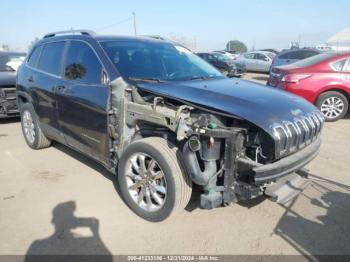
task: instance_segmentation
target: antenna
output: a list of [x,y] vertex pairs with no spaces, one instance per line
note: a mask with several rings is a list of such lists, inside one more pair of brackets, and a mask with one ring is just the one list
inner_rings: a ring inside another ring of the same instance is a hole
[[137,35],[136,22],[136,16],[135,12],[132,12],[134,24],[134,35],[136,36]]

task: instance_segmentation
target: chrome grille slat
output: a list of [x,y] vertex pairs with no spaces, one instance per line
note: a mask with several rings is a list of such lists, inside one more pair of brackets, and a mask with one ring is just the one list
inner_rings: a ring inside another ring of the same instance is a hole
[[285,121],[281,124],[273,125],[274,134],[276,143],[276,157],[279,158],[305,147],[317,139],[323,127],[324,123],[324,119],[322,115],[318,112],[313,112],[313,113],[300,117],[296,117],[293,122],[291,121]]

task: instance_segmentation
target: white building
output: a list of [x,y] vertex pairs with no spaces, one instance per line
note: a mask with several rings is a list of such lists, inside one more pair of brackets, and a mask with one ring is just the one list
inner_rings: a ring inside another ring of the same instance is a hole
[[328,39],[326,40],[325,44],[317,46],[317,48],[325,50],[344,51],[350,51],[350,28],[347,28],[335,34]]

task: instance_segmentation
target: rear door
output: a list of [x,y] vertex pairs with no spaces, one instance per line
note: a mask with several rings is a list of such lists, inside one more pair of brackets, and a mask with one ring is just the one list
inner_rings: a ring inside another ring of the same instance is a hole
[[107,107],[109,96],[109,86],[102,81],[104,72],[102,64],[91,46],[86,42],[83,41],[71,40],[68,45],[66,56],[64,63],[64,82],[61,86],[57,88],[59,121],[60,127],[65,137],[67,144],[91,156],[100,162],[107,163],[108,150],[107,137]]
[[245,65],[246,63],[246,69],[249,71],[256,71],[258,67],[257,66],[257,61],[253,58],[255,57],[255,53],[245,53],[247,54],[243,54]]

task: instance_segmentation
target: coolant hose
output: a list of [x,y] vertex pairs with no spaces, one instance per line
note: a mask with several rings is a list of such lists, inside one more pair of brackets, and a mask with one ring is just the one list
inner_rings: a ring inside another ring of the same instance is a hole
[[208,184],[212,177],[216,174],[217,170],[217,165],[215,160],[213,160],[207,161],[203,160],[204,164],[204,171],[202,171],[199,165],[197,157],[196,152],[192,151],[189,146],[189,141],[187,141],[183,149],[183,155],[184,161],[190,176],[193,182],[199,185],[204,186],[208,185]]

